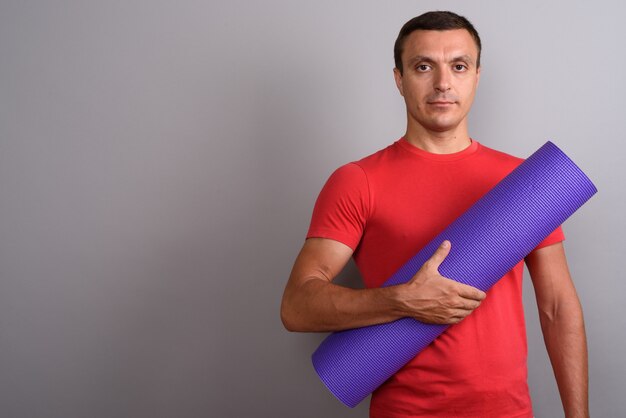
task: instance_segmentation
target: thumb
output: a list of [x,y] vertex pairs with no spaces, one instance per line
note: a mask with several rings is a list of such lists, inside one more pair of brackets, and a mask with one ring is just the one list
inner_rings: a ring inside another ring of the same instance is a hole
[[450,241],[444,240],[427,262],[428,266],[437,269],[440,265],[448,255],[450,251],[451,247]]

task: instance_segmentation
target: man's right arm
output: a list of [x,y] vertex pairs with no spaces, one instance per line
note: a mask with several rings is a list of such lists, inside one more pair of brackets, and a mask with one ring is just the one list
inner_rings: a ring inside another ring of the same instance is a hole
[[445,241],[409,282],[400,285],[371,289],[352,289],[334,284],[333,280],[345,266],[352,254],[352,249],[343,243],[329,239],[319,238],[308,238],[296,260],[284,292],[281,308],[281,318],[285,327],[291,331],[325,332],[342,330],[388,322],[404,317],[412,317],[426,323],[451,324],[459,322],[476,308],[485,297],[485,293],[479,290],[443,277],[438,273],[438,267],[450,251],[450,243]]

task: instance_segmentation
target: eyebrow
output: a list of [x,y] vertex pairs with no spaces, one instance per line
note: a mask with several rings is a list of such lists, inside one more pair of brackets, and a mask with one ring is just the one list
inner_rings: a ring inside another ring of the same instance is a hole
[[[413,66],[418,62],[424,62],[433,64],[437,62],[433,58],[426,56],[420,55],[416,55],[408,60],[409,66]],[[471,64],[475,64],[474,59],[469,55],[461,55],[451,59],[449,62],[457,62],[461,61],[466,62]]]

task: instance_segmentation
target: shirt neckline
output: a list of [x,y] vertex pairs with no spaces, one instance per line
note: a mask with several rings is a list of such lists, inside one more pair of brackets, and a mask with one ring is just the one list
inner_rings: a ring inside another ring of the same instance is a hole
[[470,138],[471,142],[469,146],[462,150],[454,153],[446,154],[437,154],[426,151],[411,144],[403,137],[395,142],[402,148],[416,155],[429,160],[436,161],[454,161],[465,158],[477,152],[481,145],[476,141]]

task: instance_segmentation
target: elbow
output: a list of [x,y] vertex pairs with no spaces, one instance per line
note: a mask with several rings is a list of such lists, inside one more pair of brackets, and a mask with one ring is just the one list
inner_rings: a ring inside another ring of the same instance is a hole
[[295,328],[289,316],[285,311],[285,309],[281,308],[281,310],[280,315],[283,326],[287,331],[294,332]]
[[539,315],[542,326],[553,326],[558,323],[563,323],[564,321],[568,323],[583,323],[583,317],[582,308],[578,299],[576,298],[566,301],[557,302],[547,305],[549,306],[539,306]]
[[295,320],[291,309],[290,309],[287,301],[283,300],[281,304],[280,312],[280,316],[283,326],[287,331],[291,332],[295,332],[300,331]]
[[546,326],[554,323],[554,321],[557,316],[557,311],[554,309],[543,309],[539,308],[539,316],[540,322],[542,326]]
[[[281,320],[284,327],[287,331],[294,332],[316,332],[324,330],[319,328],[319,320],[317,312],[319,312],[311,302],[314,292],[304,289],[308,286],[300,286],[299,288],[287,287],[284,294],[281,302],[280,313]],[[313,281],[308,281],[306,285],[313,283]]]
[[280,311],[280,317],[284,328],[290,332],[312,332],[317,331],[312,325],[310,321],[307,321],[306,317],[302,311],[296,307],[293,302],[283,300]]

